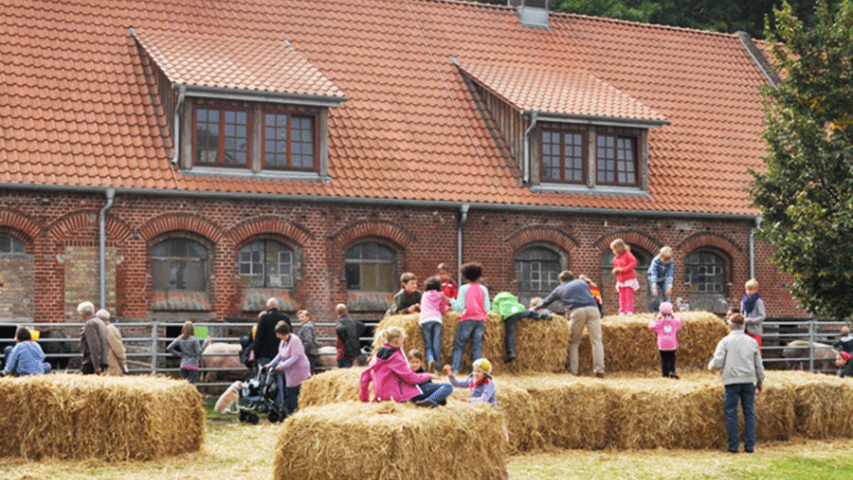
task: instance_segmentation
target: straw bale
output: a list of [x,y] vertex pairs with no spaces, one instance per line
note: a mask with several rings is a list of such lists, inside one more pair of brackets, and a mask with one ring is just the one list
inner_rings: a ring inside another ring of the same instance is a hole
[[0,378],[0,403],[5,411],[0,416],[0,456],[22,457],[32,459],[47,457],[62,459],[81,459],[96,458],[109,461],[148,460],[199,450],[203,444],[205,432],[205,415],[201,396],[195,386],[185,381],[165,378],[131,376],[119,377],[87,376],[72,374],[53,374],[13,378]]
[[457,480],[505,479],[506,450],[503,413],[487,404],[474,404],[452,401],[445,408],[425,409],[408,404],[347,402],[302,409],[285,422],[280,432],[274,463],[274,479],[348,480],[362,478],[384,480],[408,478],[452,479]]
[[[508,373],[558,372],[565,370],[570,332],[567,319],[556,315],[553,320],[519,320],[516,332],[516,349],[517,359],[508,365],[503,362],[506,354],[505,343],[505,327],[500,315],[495,312],[490,312],[488,317],[483,339],[482,355],[490,360],[495,374]],[[419,313],[385,317],[376,328],[376,332],[392,326],[400,327],[407,335],[405,350],[415,348],[424,351],[423,335],[418,324]],[[459,324],[459,312],[448,312],[443,316],[442,339],[442,365],[451,363],[456,330]],[[471,344],[470,339],[464,352],[460,371],[467,372],[471,371]],[[374,342],[374,350],[382,346]]]
[[[316,374],[301,384],[299,399],[299,407],[320,406],[343,401],[359,400],[360,377],[365,368],[361,367],[353,367],[351,368],[338,368],[326,371],[320,374]],[[373,395],[371,383],[371,396]]]
[[808,438],[848,438],[853,437],[853,391],[853,380],[832,376],[806,372],[775,372],[768,372],[765,384],[769,387],[775,384],[782,385],[794,394],[796,401],[796,429],[797,433]]
[[[635,315],[606,316],[602,320],[602,338],[605,355],[605,368],[607,372],[646,372],[660,369],[660,359],[656,341],[656,334],[648,328],[648,323],[654,318],[653,314],[639,314]],[[682,320],[682,326],[678,333],[677,368],[705,367],[712,357],[717,344],[728,332],[724,323],[716,315],[706,312],[678,312],[676,316]],[[592,357],[587,331],[582,336],[579,348],[579,373],[592,373]]]

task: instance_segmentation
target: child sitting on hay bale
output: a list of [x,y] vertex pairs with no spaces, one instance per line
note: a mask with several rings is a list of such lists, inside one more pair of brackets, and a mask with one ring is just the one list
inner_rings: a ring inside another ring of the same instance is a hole
[[379,334],[383,344],[371,360],[368,368],[361,375],[359,397],[362,402],[369,402],[369,384],[374,383],[375,400],[379,401],[392,399],[397,402],[413,401],[416,405],[431,408],[440,404],[444,404],[453,391],[451,384],[430,382],[439,377],[426,373],[419,374],[412,371],[409,367],[402,349],[405,338],[403,330],[398,327],[390,327]]
[[451,368],[448,364],[444,366],[444,370],[449,377],[451,384],[455,387],[471,389],[471,395],[468,399],[469,403],[482,402],[487,402],[494,406],[497,406],[495,385],[491,375],[492,371],[491,363],[486,358],[480,358],[473,363],[473,372],[464,380],[460,381],[455,379]]
[[669,302],[662,302],[659,307],[660,314],[658,318],[649,323],[649,328],[653,331],[657,333],[661,363],[662,375],[669,378],[680,379],[675,370],[677,341],[677,333],[681,326],[681,320],[677,318],[673,317],[673,305]]
[[480,358],[482,351],[482,341],[487,319],[487,314],[490,309],[490,302],[488,289],[479,283],[482,275],[482,265],[475,263],[468,263],[463,265],[461,271],[462,275],[469,283],[461,287],[457,298],[452,301],[453,310],[460,312],[460,322],[457,328],[453,346],[452,368],[454,373],[458,373],[462,360],[463,352],[470,336],[472,345],[472,359]]
[[409,367],[416,373],[425,373],[424,364],[424,355],[420,350],[416,349],[411,349],[408,355],[408,359]]
[[7,347],[4,350],[4,358],[5,364],[2,375],[12,375],[17,377],[30,375],[43,374],[50,370],[49,364],[45,362],[45,355],[39,344],[32,340],[31,332],[26,327],[19,327],[16,331],[16,345],[13,347]]
[[[505,363],[510,363],[516,359],[515,346],[515,342],[517,322],[524,318],[528,318],[537,320],[544,319],[552,320],[552,313],[546,309],[541,312],[532,308],[526,309],[511,292],[500,292],[495,297],[492,303],[492,310],[500,314],[505,324],[505,344],[506,352]],[[531,301],[532,306],[539,303],[542,298],[538,298],[535,304]]]

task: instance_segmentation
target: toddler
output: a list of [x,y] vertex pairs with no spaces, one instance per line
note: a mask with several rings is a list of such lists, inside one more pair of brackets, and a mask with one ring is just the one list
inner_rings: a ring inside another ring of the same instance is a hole
[[616,288],[619,294],[619,314],[626,314],[630,315],[634,313],[634,291],[639,289],[639,284],[636,278],[635,269],[637,263],[636,259],[630,251],[630,247],[620,237],[612,242],[610,246],[614,254],[612,274],[616,275]]
[[463,352],[470,336],[472,340],[472,359],[480,358],[482,347],[482,340],[486,325],[487,313],[490,309],[489,293],[487,288],[479,283],[482,275],[482,265],[475,263],[464,264],[461,270],[462,275],[469,283],[460,288],[458,296],[452,302],[453,309],[460,312],[460,322],[457,328],[454,341],[452,365],[453,373],[458,373],[462,360]]
[[410,349],[408,356],[408,362],[411,369],[416,373],[425,373],[424,364],[424,355],[420,350],[416,349]]
[[837,376],[842,377],[853,377],[853,362],[850,361],[852,355],[846,351],[838,352],[835,363],[838,368],[837,372]]
[[441,342],[443,314],[449,309],[449,300],[443,291],[440,279],[436,275],[427,279],[424,292],[421,297],[421,311],[419,319],[419,324],[423,335],[428,365],[427,369],[431,372],[435,370],[435,366],[441,361]]
[[452,369],[450,365],[445,365],[444,370],[449,377],[451,384],[455,387],[471,389],[471,395],[468,399],[468,402],[487,402],[494,406],[497,406],[496,395],[496,389],[491,375],[492,369],[491,364],[486,358],[479,358],[473,364],[473,372],[464,380],[460,381],[455,379]]
[[590,291],[597,304],[598,309],[601,316],[603,316],[603,298],[600,289],[588,276],[581,274],[578,275],[578,279],[582,280],[588,284]]
[[759,291],[759,283],[754,279],[750,279],[745,284],[745,293],[742,298],[741,305],[741,312],[746,322],[745,333],[756,340],[760,349],[762,345],[762,332],[763,334],[762,324],[766,317],[765,307]]
[[673,317],[673,305],[669,302],[662,302],[659,307],[660,313],[657,319],[649,323],[649,328],[657,333],[658,337],[658,345],[660,353],[662,376],[677,379],[681,378],[676,374],[675,365],[676,361],[677,333],[681,325],[681,320],[677,318]]
[[452,279],[449,274],[449,269],[446,263],[442,263],[437,266],[437,275],[441,283],[441,288],[444,294],[450,299],[456,298],[458,294],[457,284]]

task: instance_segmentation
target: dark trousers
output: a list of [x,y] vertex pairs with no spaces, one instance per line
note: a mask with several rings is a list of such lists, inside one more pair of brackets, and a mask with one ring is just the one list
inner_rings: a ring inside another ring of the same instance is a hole
[[734,384],[725,386],[724,397],[724,406],[725,410],[726,426],[728,437],[728,447],[729,451],[736,452],[739,446],[738,429],[738,403],[740,403],[743,411],[744,421],[744,446],[746,451],[750,452],[754,450],[756,437],[756,420],[754,407],[755,395],[755,385],[751,383],[745,383],[743,384]]
[[349,368],[353,366],[354,362],[353,360],[337,360],[337,364],[338,368]]
[[668,377],[676,373],[675,365],[676,363],[676,350],[660,350],[661,366],[662,375],[665,377]]
[[309,362],[310,367],[310,371],[312,375],[314,374],[318,358],[318,356],[314,355],[307,355]]

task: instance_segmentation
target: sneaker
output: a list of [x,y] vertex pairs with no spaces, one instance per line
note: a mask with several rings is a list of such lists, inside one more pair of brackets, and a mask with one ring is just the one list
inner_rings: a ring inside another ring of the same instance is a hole
[[426,400],[420,400],[415,402],[415,405],[419,407],[431,408],[435,408],[436,404],[430,401]]
[[602,378],[602,380],[605,376],[605,374],[600,372],[595,374],[595,377],[600,378]]
[[745,453],[754,453],[754,450],[752,449],[744,449]]
[[505,358],[505,363],[510,363],[516,359],[516,356],[514,352],[510,352]]
[[673,372],[668,376],[673,379],[680,379],[680,376]]
[[729,452],[727,453],[736,454],[738,453],[738,450],[732,450],[731,449],[727,450]]

